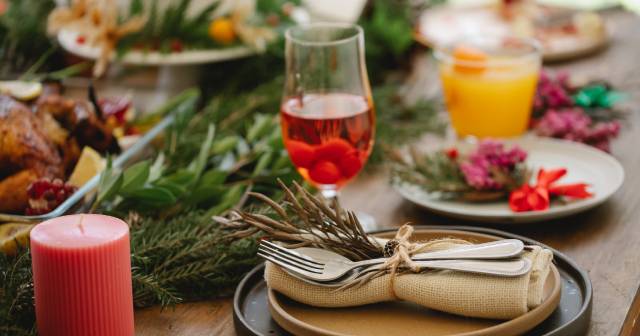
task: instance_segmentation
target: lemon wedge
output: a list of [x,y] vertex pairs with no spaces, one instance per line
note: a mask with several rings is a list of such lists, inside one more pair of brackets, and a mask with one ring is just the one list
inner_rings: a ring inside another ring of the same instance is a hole
[[72,185],[79,188],[104,169],[107,164],[100,154],[90,147],[86,146],[83,149],[79,159],[68,181]]
[[42,84],[38,82],[16,81],[0,81],[0,92],[10,95],[15,98],[19,100],[26,101],[31,100],[38,97],[42,92],[43,88]]
[[19,247],[24,247],[28,246],[28,242],[29,236],[30,231],[33,226],[32,224],[12,223],[7,223],[3,224],[0,224],[0,253],[2,253],[10,255],[14,255],[17,251]]

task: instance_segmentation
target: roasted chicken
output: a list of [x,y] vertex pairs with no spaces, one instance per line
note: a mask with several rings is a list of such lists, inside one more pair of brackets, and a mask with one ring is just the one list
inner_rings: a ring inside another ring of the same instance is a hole
[[41,178],[58,178],[64,180],[73,169],[83,146],[90,146],[101,152],[118,151],[118,146],[110,128],[101,119],[90,102],[70,100],[54,92],[46,96],[41,97],[30,107],[8,96],[0,95],[0,213],[23,213],[28,205],[27,189],[31,183]]
[[16,213],[24,210],[28,201],[26,191],[29,185],[40,177],[60,178],[64,176],[65,169],[61,156],[54,143],[46,133],[43,122],[24,105],[7,96],[0,96],[0,177],[4,177],[0,182],[0,212]]

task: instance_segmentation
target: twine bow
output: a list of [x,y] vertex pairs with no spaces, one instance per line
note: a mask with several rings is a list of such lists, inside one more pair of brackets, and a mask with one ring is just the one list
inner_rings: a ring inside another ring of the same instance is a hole
[[409,240],[414,231],[413,225],[405,224],[398,229],[394,238],[386,243],[385,248],[385,253],[392,245],[392,252],[389,258],[374,271],[368,273],[364,276],[357,278],[338,289],[339,290],[350,288],[356,286],[358,287],[377,277],[387,273],[391,275],[392,284],[400,269],[400,273],[404,273],[402,270],[406,268],[414,273],[420,273],[421,267],[411,258],[415,254],[437,249],[436,245],[444,243],[451,244],[471,244],[465,240],[450,238],[438,239],[420,243],[416,243]]

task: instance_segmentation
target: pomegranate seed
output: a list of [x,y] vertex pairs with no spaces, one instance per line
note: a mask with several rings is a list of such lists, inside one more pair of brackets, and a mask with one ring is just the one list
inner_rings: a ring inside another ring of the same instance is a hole
[[53,187],[58,188],[62,187],[64,184],[64,183],[61,179],[57,178],[55,179],[54,179],[52,183]]
[[42,196],[42,198],[48,201],[50,200],[54,200],[55,198],[55,193],[51,190],[46,190]]

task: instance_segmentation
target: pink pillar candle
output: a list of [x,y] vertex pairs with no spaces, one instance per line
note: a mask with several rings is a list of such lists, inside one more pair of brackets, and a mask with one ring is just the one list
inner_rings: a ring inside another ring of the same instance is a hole
[[46,336],[125,336],[134,335],[133,307],[129,234],[128,225],[120,219],[103,215],[85,214],[58,217],[44,222],[33,228],[30,235],[37,326],[39,335]]

